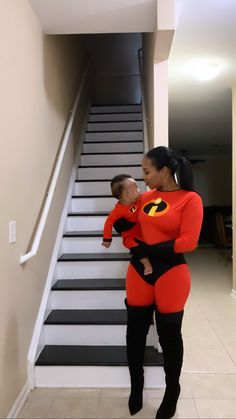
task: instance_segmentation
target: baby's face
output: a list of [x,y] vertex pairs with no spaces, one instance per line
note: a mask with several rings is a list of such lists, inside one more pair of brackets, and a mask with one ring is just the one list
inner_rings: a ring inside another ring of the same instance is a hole
[[131,204],[137,201],[139,198],[141,194],[141,193],[135,180],[131,178],[128,178],[128,179],[124,181],[124,187],[121,198],[121,202],[125,203],[126,204]]

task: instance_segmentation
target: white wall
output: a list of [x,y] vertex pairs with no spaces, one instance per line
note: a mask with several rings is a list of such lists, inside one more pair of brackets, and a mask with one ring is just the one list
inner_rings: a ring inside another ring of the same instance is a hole
[[205,159],[205,162],[200,162],[193,165],[194,174],[195,180],[195,186],[196,190],[198,190],[202,197],[204,206],[219,205],[232,205],[232,160],[231,156],[201,156],[199,157]]
[[[78,42],[78,37],[44,36],[40,25],[31,8],[28,0],[1,0],[0,27],[0,52],[1,60],[0,83],[1,98],[0,107],[1,122],[0,127],[1,148],[0,161],[1,196],[0,227],[0,283],[1,287],[0,298],[0,328],[1,332],[0,345],[0,418],[6,417],[27,380],[27,354],[46,278],[59,220],[68,186],[74,154],[74,149],[72,144],[63,169],[62,177],[57,186],[54,202],[37,256],[22,267],[19,263],[19,258],[28,248],[45,195],[65,126],[81,77],[81,67],[83,60],[83,43]],[[12,244],[8,244],[8,222],[16,219],[17,227],[17,241]]]

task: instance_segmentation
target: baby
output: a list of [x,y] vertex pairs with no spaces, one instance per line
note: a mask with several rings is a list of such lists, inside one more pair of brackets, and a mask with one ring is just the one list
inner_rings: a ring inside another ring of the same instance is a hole
[[144,267],[144,275],[150,275],[153,271],[152,266],[149,260],[143,252],[139,249],[139,251],[135,253],[138,248],[138,240],[142,240],[141,233],[138,222],[138,214],[140,202],[139,199],[141,194],[136,182],[130,175],[122,174],[114,177],[111,182],[111,188],[112,194],[118,201],[113,209],[108,216],[104,225],[103,238],[102,245],[107,248],[110,247],[112,240],[112,229],[114,224],[118,219],[123,218],[130,222],[131,227],[127,230],[122,232],[121,234],[124,246],[131,250],[132,254],[136,255]]

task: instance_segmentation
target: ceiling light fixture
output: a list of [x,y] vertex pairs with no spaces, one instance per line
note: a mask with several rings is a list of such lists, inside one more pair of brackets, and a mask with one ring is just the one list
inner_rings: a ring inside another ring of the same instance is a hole
[[192,75],[194,75],[195,78],[200,81],[207,81],[211,80],[215,78],[219,75],[221,69],[219,64],[217,62],[209,61],[196,61],[189,64],[189,70]]

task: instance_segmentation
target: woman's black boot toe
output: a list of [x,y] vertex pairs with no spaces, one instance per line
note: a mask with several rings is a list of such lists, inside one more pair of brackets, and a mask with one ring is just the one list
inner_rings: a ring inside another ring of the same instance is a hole
[[143,397],[142,392],[143,394],[143,389],[138,390],[140,391],[131,391],[131,392],[128,403],[129,409],[131,415],[134,415],[142,409],[143,403]]
[[169,419],[173,417],[175,413],[178,399],[179,397],[180,391],[181,389],[179,384],[176,389],[168,390],[167,388],[163,399],[163,400],[158,410],[156,415],[156,419]]

